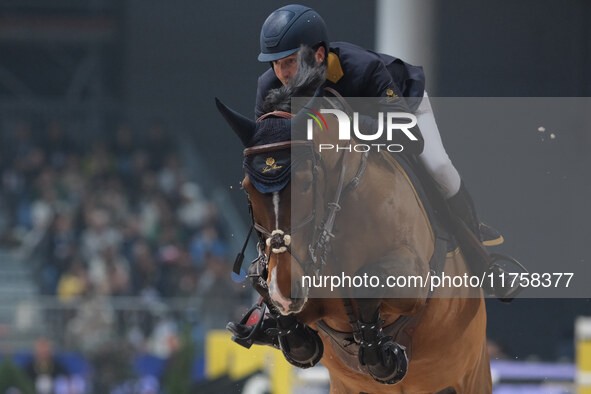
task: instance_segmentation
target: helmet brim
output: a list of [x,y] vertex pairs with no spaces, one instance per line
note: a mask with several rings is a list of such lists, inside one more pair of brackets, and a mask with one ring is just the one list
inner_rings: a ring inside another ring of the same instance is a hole
[[292,49],[280,52],[274,53],[263,53],[261,52],[258,56],[258,61],[263,62],[269,62],[278,60],[286,57],[291,55],[299,50],[299,48],[294,48],[296,49]]

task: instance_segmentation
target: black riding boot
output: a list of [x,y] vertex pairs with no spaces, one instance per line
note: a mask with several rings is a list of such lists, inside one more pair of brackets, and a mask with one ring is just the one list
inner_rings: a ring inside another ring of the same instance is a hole
[[369,374],[377,381],[383,384],[395,384],[401,381],[406,375],[408,368],[408,359],[406,354],[405,347],[400,345],[392,340],[392,337],[388,337],[383,334],[382,327],[384,321],[380,319],[379,309],[374,315],[372,321],[367,323],[360,320],[357,323],[357,330],[355,333],[355,340],[360,346],[358,355],[360,363],[368,367]]
[[[479,222],[473,201],[462,181],[459,192],[448,200],[448,204],[453,214],[455,214],[484,245],[497,245],[503,242],[502,236],[495,230],[491,227]],[[473,274],[479,275],[485,271],[493,274],[494,279],[494,287],[484,288],[488,294],[495,297],[504,302],[509,302],[523,289],[518,285],[513,287],[507,286],[501,286],[500,276],[507,275],[508,270],[497,264],[490,265],[469,244],[466,239],[462,239],[460,230],[459,235],[460,245]]]
[[484,223],[481,223],[478,219],[474,203],[463,181],[458,192],[447,200],[449,206],[452,212],[460,218],[469,228],[477,238],[487,246],[500,245],[503,241],[503,237],[498,231]]

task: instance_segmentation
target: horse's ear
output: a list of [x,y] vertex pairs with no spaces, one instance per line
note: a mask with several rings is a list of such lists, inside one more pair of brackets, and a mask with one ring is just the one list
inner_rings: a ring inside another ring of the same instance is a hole
[[243,145],[247,148],[255,132],[256,126],[256,122],[231,109],[224,104],[216,97],[215,99],[218,110],[241,140]]

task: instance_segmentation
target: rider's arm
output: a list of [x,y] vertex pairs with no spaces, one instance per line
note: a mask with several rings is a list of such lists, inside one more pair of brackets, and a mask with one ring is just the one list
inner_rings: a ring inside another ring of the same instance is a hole
[[[378,107],[375,112],[384,112],[382,113],[395,112],[412,113],[412,112],[399,87],[390,74],[382,61],[376,61],[370,63],[364,74],[363,91],[365,97],[378,97],[380,98]],[[404,135],[396,134],[400,139],[392,142],[403,144],[406,153],[417,155],[422,152],[424,145],[424,141],[418,125],[408,129],[418,140],[413,142]],[[368,117],[362,117],[360,120],[360,127],[364,124],[369,130],[373,130],[377,127],[375,124],[375,120]],[[414,97],[410,100],[417,100]]]

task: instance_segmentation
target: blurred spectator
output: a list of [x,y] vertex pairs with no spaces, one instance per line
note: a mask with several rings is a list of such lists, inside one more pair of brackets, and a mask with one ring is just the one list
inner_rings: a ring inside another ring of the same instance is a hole
[[198,270],[193,265],[189,251],[185,248],[183,248],[179,257],[178,264],[178,269],[179,275],[176,296],[181,297],[186,297],[193,296],[197,290],[198,280]]
[[90,284],[102,295],[128,295],[130,285],[129,280],[129,263],[117,250],[114,245],[108,245],[89,261],[88,275]]
[[89,282],[88,275],[84,266],[80,259],[74,258],[68,268],[60,277],[57,287],[57,295],[61,302],[69,302],[78,298],[84,294],[87,288]]
[[178,225],[170,224],[163,227],[158,237],[157,246],[157,256],[160,262],[161,282],[160,290],[162,295],[166,297],[178,295],[177,294],[179,280],[182,274],[182,262],[183,246],[179,241],[180,235]]
[[61,273],[67,267],[67,263],[73,258],[77,250],[77,238],[73,226],[73,219],[70,213],[62,213],[57,215],[53,223],[50,248],[50,259],[54,261],[51,265],[59,268]]
[[165,310],[161,310],[157,312],[157,319],[153,330],[148,342],[148,352],[160,358],[166,359],[178,349],[178,323]]
[[162,198],[157,191],[157,185],[156,178],[152,172],[145,172],[142,177],[142,189],[141,197],[138,203],[139,217],[142,235],[152,241],[155,241],[160,230],[161,218],[162,213],[160,208],[165,205],[161,203]]
[[217,230],[214,225],[208,225],[199,232],[191,241],[190,248],[191,257],[195,266],[201,269],[203,268],[205,259],[208,254],[219,256],[224,256],[227,252],[225,244],[220,238]]
[[109,213],[103,209],[97,208],[91,208],[90,212],[88,212],[86,219],[88,227],[83,231],[81,241],[83,255],[89,260],[100,254],[102,251],[108,247],[118,247],[121,240],[121,235],[117,230],[111,227]]
[[66,328],[68,341],[72,347],[79,349],[84,353],[91,354],[99,349],[105,344],[112,340],[113,336],[115,319],[115,314],[109,298],[97,292],[92,286],[88,286],[81,303],[79,305],[75,316],[68,323]]
[[199,323],[205,331],[222,327],[226,324],[233,315],[233,311],[236,306],[244,302],[241,298],[241,285],[229,280],[230,274],[230,264],[222,257],[209,254],[205,256],[205,269],[200,278],[197,287],[197,307],[199,315]]
[[163,167],[158,171],[158,184],[163,193],[171,200],[175,200],[181,184],[185,181],[185,175],[180,162],[175,154],[170,154],[166,156]]
[[204,224],[210,215],[211,211],[211,204],[205,200],[200,187],[196,184],[192,182],[185,182],[181,187],[180,191],[181,201],[180,205],[177,211],[177,219],[190,231],[194,231]]
[[101,178],[106,176],[112,172],[115,166],[114,160],[105,143],[101,141],[95,141],[92,145],[90,154],[87,156],[85,164],[85,173],[91,178]]
[[53,394],[56,381],[60,378],[65,378],[69,375],[66,369],[54,355],[52,344],[45,338],[40,338],[35,341],[33,356],[31,362],[25,366],[25,371],[33,382],[37,394]]
[[94,196],[94,203],[109,213],[110,222],[116,226],[124,222],[129,215],[129,205],[125,194],[125,190],[120,177],[116,176],[110,176],[102,182],[102,191]]
[[127,343],[111,340],[105,343],[92,354],[90,358],[94,367],[93,373],[94,377],[93,382],[93,393],[117,393],[134,394],[139,391],[123,392],[116,390],[132,380],[134,374],[131,367],[132,363],[132,352]]
[[73,228],[71,215],[67,212],[56,216],[39,249],[39,254],[45,255],[45,263],[40,267],[41,279],[41,290],[43,294],[55,294],[60,276],[67,270],[69,265],[77,250],[77,239]]
[[71,207],[79,207],[83,196],[85,185],[85,180],[81,165],[82,160],[79,154],[74,152],[67,156],[65,165],[61,172],[61,183],[65,197]]
[[160,276],[159,268],[154,257],[149,245],[146,241],[140,240],[133,245],[132,256],[132,273],[131,277],[133,293],[139,295],[146,293],[150,293],[157,292],[158,284]]

